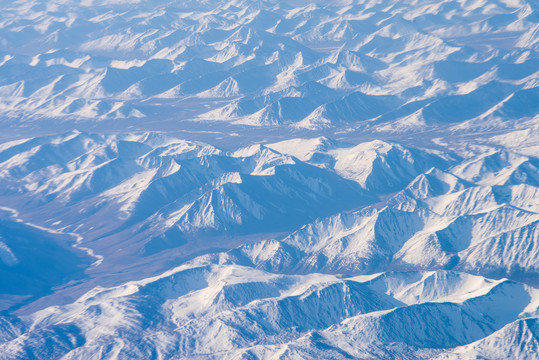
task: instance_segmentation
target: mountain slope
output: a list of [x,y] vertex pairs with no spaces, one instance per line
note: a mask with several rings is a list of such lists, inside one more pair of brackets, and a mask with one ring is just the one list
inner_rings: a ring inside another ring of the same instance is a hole
[[[536,77],[534,5],[525,1],[497,2],[487,8],[448,0],[441,4],[431,1],[420,4],[394,1],[366,3],[348,0],[345,4],[313,3],[311,7],[295,0],[285,4],[275,1],[258,2],[245,0],[229,3],[221,0],[176,4],[169,1],[139,1],[135,8],[123,0],[110,3],[46,2],[35,0],[27,6],[21,3],[3,4],[4,21],[0,27],[3,49],[0,55],[0,111],[6,118],[32,120],[58,118],[84,121],[125,119],[129,122],[139,119],[158,121],[173,118],[179,111],[186,120],[197,121],[209,119],[258,126],[288,125],[310,129],[345,126],[366,122],[389,122],[397,126],[440,126],[492,116],[516,122],[536,115]],[[230,99],[225,103],[208,100],[205,106],[198,106],[200,99]],[[450,20],[445,17],[448,10],[455,14]]]

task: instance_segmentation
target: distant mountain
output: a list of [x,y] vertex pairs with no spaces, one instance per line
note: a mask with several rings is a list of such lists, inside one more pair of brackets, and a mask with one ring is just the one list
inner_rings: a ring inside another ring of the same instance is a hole
[[[301,1],[236,1],[232,3],[218,0],[177,4],[169,1],[139,1],[135,7],[127,1],[81,3],[70,1],[62,3],[64,14],[58,4],[36,0],[30,7],[17,3],[2,7],[4,21],[0,27],[2,50],[0,57],[0,112],[4,117],[21,119],[57,118],[85,120],[108,119],[170,118],[189,107],[197,109],[184,114],[185,121],[215,120],[255,126],[282,125],[313,129],[344,126],[364,121],[387,122],[408,126],[451,124],[492,116],[510,121],[537,115],[537,92],[534,80],[537,68],[534,5],[524,1],[492,3],[489,8],[452,1],[418,4],[398,1],[366,3],[350,1],[340,4],[316,2],[309,5]],[[200,98],[208,99],[206,107],[196,107]],[[224,105],[215,99],[229,99]],[[166,103],[163,99],[181,100]],[[454,14],[448,20],[446,12]]]
[[0,0],[0,360],[247,359],[446,359],[539,360],[539,178],[538,1],[259,0],[108,0]]

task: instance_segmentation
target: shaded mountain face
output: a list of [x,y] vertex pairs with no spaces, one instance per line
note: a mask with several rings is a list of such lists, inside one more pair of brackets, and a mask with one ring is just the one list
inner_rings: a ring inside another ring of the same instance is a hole
[[535,4],[522,1],[497,1],[486,6],[453,1],[416,3],[407,1],[347,1],[336,3],[295,1],[227,1],[213,0],[201,2],[140,1],[88,2],[31,0],[4,5],[2,9],[0,68],[0,115],[29,122],[44,118],[77,119],[85,122],[97,119],[127,119],[139,125],[138,118],[157,122],[181,116],[183,121],[217,121],[254,126],[282,125],[310,129],[353,126],[363,123],[390,123],[397,127],[440,126],[490,117],[506,121],[536,116],[539,102],[535,84],[537,67]]
[[0,359],[85,359],[106,360],[139,359],[496,359],[539,360],[539,128],[537,3],[533,1],[264,0],[202,1],[132,0],[0,0]]
[[[489,280],[481,277],[446,271],[424,272],[392,272],[363,277],[342,278],[331,275],[277,275],[237,265],[188,264],[174,269],[160,276],[112,288],[92,290],[72,304],[36,312],[22,326],[11,319],[4,319],[6,328],[13,329],[11,334],[4,331],[5,340],[0,346],[1,351],[11,358],[23,358],[28,355],[41,359],[50,355],[83,358],[97,354],[100,358],[149,356],[172,358],[186,358],[231,359],[241,357],[269,358],[277,354],[285,359],[308,358],[340,359],[357,358],[385,358],[396,354],[397,358],[420,358],[470,356],[480,349],[496,355],[501,349],[505,355],[517,347],[519,359],[535,355],[536,318],[519,319],[529,315],[530,299],[537,297],[537,290],[508,280]],[[503,349],[496,344],[503,342]]]
[[325,137],[301,138],[225,151],[201,142],[182,140],[158,133],[100,135],[76,132],[9,142],[0,146],[2,197],[19,212],[4,206],[6,220],[1,221],[2,306],[8,310],[2,318],[0,350],[10,359],[63,357],[84,358],[96,353],[101,359],[142,357],[183,358],[270,358],[280,353],[283,358],[390,358],[470,358],[479,351],[495,354],[500,345],[505,356],[518,348],[518,359],[534,358],[537,314],[539,239],[539,191],[535,176],[536,157],[485,145],[471,151],[466,143],[457,151],[411,147],[381,140],[352,144]]
[[253,146],[226,153],[209,145],[180,140],[152,133],[120,136],[102,136],[72,132],[63,135],[39,138],[7,144],[1,151],[2,167],[3,196],[33,212],[48,223],[65,222],[65,231],[83,228],[103,246],[116,248],[118,239],[129,239],[128,244],[121,245],[123,255],[152,255],[167,249],[174,248],[200,237],[212,238],[215,246],[227,246],[222,236],[239,236],[262,233],[289,231],[315,218],[328,215],[344,209],[353,209],[376,201],[376,197],[366,191],[356,182],[341,177],[333,171],[308,164],[290,156],[281,154],[264,146]]
[[40,297],[52,293],[53,289],[67,284],[71,281],[79,281],[85,278],[84,270],[92,264],[94,260],[87,250],[77,246],[77,237],[64,234],[47,231],[31,224],[25,224],[20,222],[1,219],[0,224],[0,311],[15,309],[22,303],[35,300]]

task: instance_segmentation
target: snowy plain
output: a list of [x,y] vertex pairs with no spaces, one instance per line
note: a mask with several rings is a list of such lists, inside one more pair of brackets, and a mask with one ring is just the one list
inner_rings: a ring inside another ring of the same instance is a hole
[[535,0],[343,0],[321,1],[291,0],[176,1],[168,0],[0,0],[0,359],[539,359],[539,3]]

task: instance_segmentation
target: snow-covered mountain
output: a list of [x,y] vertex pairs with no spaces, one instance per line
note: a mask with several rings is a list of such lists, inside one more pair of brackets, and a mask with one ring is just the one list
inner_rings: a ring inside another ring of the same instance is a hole
[[[266,358],[274,356],[285,359],[311,358],[336,359],[361,358],[431,358],[437,355],[449,357],[482,349],[495,355],[509,355],[513,347],[518,348],[520,359],[536,357],[536,331],[538,290],[509,280],[491,280],[481,277],[446,271],[424,272],[390,272],[361,277],[342,278],[331,275],[277,275],[236,265],[205,265],[186,264],[162,275],[111,288],[96,288],[70,304],[44,309],[22,319],[4,319],[4,340],[0,348],[7,357],[45,359],[54,356],[72,358],[135,358],[142,357],[231,359],[238,358]],[[496,342],[501,338],[506,348],[500,348]]]
[[462,1],[333,0],[235,0],[231,1],[113,0],[0,0],[0,360],[29,359],[492,359],[539,360],[539,192],[538,3],[530,0]]
[[[465,159],[456,152],[413,148],[393,142],[372,141],[354,145],[326,138],[296,139],[226,151],[198,142],[187,141],[156,133],[112,135],[106,136],[74,132],[5,143],[0,148],[2,195],[27,216],[6,211],[2,249],[3,266],[9,279],[25,278],[25,286],[4,286],[4,309],[22,309],[5,319],[3,351],[10,358],[64,356],[82,358],[98,352],[100,358],[152,356],[170,358],[235,358],[239,356],[309,358],[322,349],[325,358],[447,357],[473,354],[478,345],[491,352],[501,334],[534,321],[537,314],[536,289],[539,270],[539,191],[533,171],[537,158],[508,151],[485,150]],[[46,234],[40,242],[46,249],[42,264],[68,255],[74,263],[65,263],[41,284],[28,280],[37,265],[18,266],[32,254],[27,250],[41,230]],[[532,356],[534,347],[520,336],[504,346],[522,348],[521,358]],[[57,243],[63,235],[79,254],[69,256]],[[503,308],[508,301],[516,307],[510,310]],[[21,235],[27,243],[16,242]]]
[[[35,121],[40,118],[117,119],[146,119],[175,118],[179,112],[186,121],[217,120],[258,126],[284,124],[307,128],[335,126],[344,123],[395,123],[396,127],[453,123],[486,118],[513,120],[535,116],[537,112],[536,4],[522,0],[466,3],[455,1],[375,1],[305,2],[301,0],[280,1],[212,0],[202,2],[140,1],[88,2],[31,0],[6,4],[2,7],[0,70],[1,116]],[[206,106],[196,106],[203,99]]]

